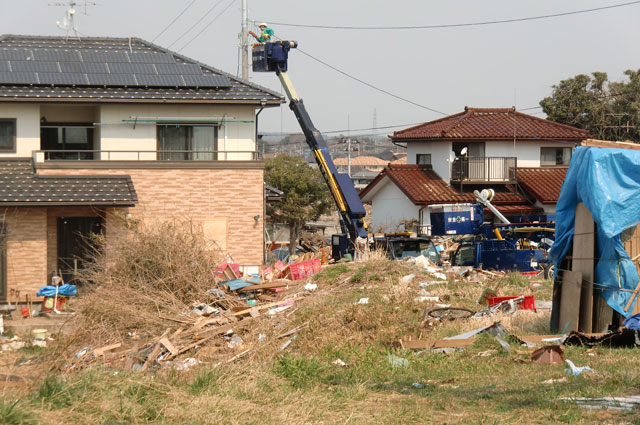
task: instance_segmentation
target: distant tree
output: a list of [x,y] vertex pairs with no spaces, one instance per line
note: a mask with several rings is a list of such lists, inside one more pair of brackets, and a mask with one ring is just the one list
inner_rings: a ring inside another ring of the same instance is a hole
[[540,103],[549,120],[586,130],[598,139],[609,140],[632,140],[636,142],[640,141],[640,71],[629,70],[624,73],[630,80],[626,82],[609,82],[606,72],[593,72],[591,76],[580,74],[554,85],[552,95],[543,99]]
[[267,214],[275,220],[288,225],[290,229],[290,253],[294,255],[299,233],[305,222],[318,219],[321,215],[329,211],[333,201],[328,188],[321,175],[319,170],[311,167],[302,159],[296,156],[286,155],[279,155],[265,162],[265,182],[270,185],[284,192],[284,200],[274,205],[268,205]]

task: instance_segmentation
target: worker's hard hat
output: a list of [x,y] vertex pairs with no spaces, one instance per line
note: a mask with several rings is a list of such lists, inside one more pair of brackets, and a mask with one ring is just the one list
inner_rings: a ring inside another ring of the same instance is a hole
[[257,26],[261,27],[263,26],[267,27],[268,26],[267,23],[261,22],[263,23],[261,23]]

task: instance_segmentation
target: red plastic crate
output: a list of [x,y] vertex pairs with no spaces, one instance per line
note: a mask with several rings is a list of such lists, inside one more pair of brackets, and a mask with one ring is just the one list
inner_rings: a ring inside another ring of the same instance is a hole
[[[534,296],[524,296],[524,300],[519,304],[519,310],[527,310],[536,311],[535,306],[535,301]],[[503,301],[518,298],[517,296],[506,296],[502,297],[489,297],[489,308]]]

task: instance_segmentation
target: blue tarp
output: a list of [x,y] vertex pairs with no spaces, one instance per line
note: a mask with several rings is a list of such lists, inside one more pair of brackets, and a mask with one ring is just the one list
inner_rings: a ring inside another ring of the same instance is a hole
[[38,296],[42,296],[55,297],[56,293],[56,287],[58,290],[58,296],[73,296],[77,294],[77,289],[75,285],[69,284],[64,284],[58,287],[49,285],[44,287],[40,288],[36,295]]
[[636,267],[624,249],[620,236],[624,230],[637,226],[640,216],[640,151],[620,149],[577,147],[573,155],[556,208],[556,238],[549,254],[558,271],[558,264],[565,256],[573,239],[576,206],[582,201],[592,215],[597,227],[598,260],[595,271],[595,287],[611,307],[627,318],[633,310],[633,304],[626,313],[624,308],[639,280]]

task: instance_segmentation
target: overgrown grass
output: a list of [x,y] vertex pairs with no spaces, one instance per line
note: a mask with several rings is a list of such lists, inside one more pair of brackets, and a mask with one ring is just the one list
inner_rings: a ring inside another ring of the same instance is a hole
[[[253,353],[235,363],[205,364],[186,372],[174,372],[165,367],[149,375],[111,370],[104,366],[65,375],[52,375],[36,385],[32,394],[22,398],[16,408],[29,420],[31,414],[48,420],[40,423],[126,424],[133,423],[188,424],[319,424],[340,423],[359,424],[462,423],[640,423],[640,412],[598,411],[577,408],[574,403],[557,401],[562,397],[624,396],[640,393],[640,357],[635,349],[622,349],[567,347],[564,356],[579,365],[590,365],[595,372],[571,377],[564,372],[565,365],[547,365],[531,362],[531,351],[512,342],[509,353],[489,334],[478,334],[472,346],[448,354],[429,351],[404,351],[399,348],[398,339],[437,339],[485,326],[498,320],[515,335],[548,333],[548,314],[527,312],[443,323],[423,321],[424,311],[434,304],[416,301],[420,281],[433,281],[426,273],[401,263],[383,261],[333,265],[314,277],[319,287],[315,295],[298,304],[288,317],[285,313],[266,320],[255,331],[267,334],[265,345],[254,344],[254,334],[242,336]],[[475,301],[485,286],[498,288],[501,295],[529,294],[534,290],[528,281],[509,276],[501,282],[443,282],[425,289],[451,304],[479,310]],[[284,340],[275,337],[287,330],[308,322],[285,351],[278,351]],[[406,366],[393,367],[389,355],[407,360]],[[400,282],[401,277],[412,272],[417,276],[410,282]],[[566,383],[542,384],[545,380],[567,378]],[[535,291],[536,296],[548,293],[546,287]],[[357,304],[362,297],[369,298],[369,304]],[[339,358],[346,366],[334,363]]]
[[26,409],[23,402],[19,400],[8,400],[0,397],[0,424],[13,425],[28,425],[37,423],[36,417],[31,411]]

